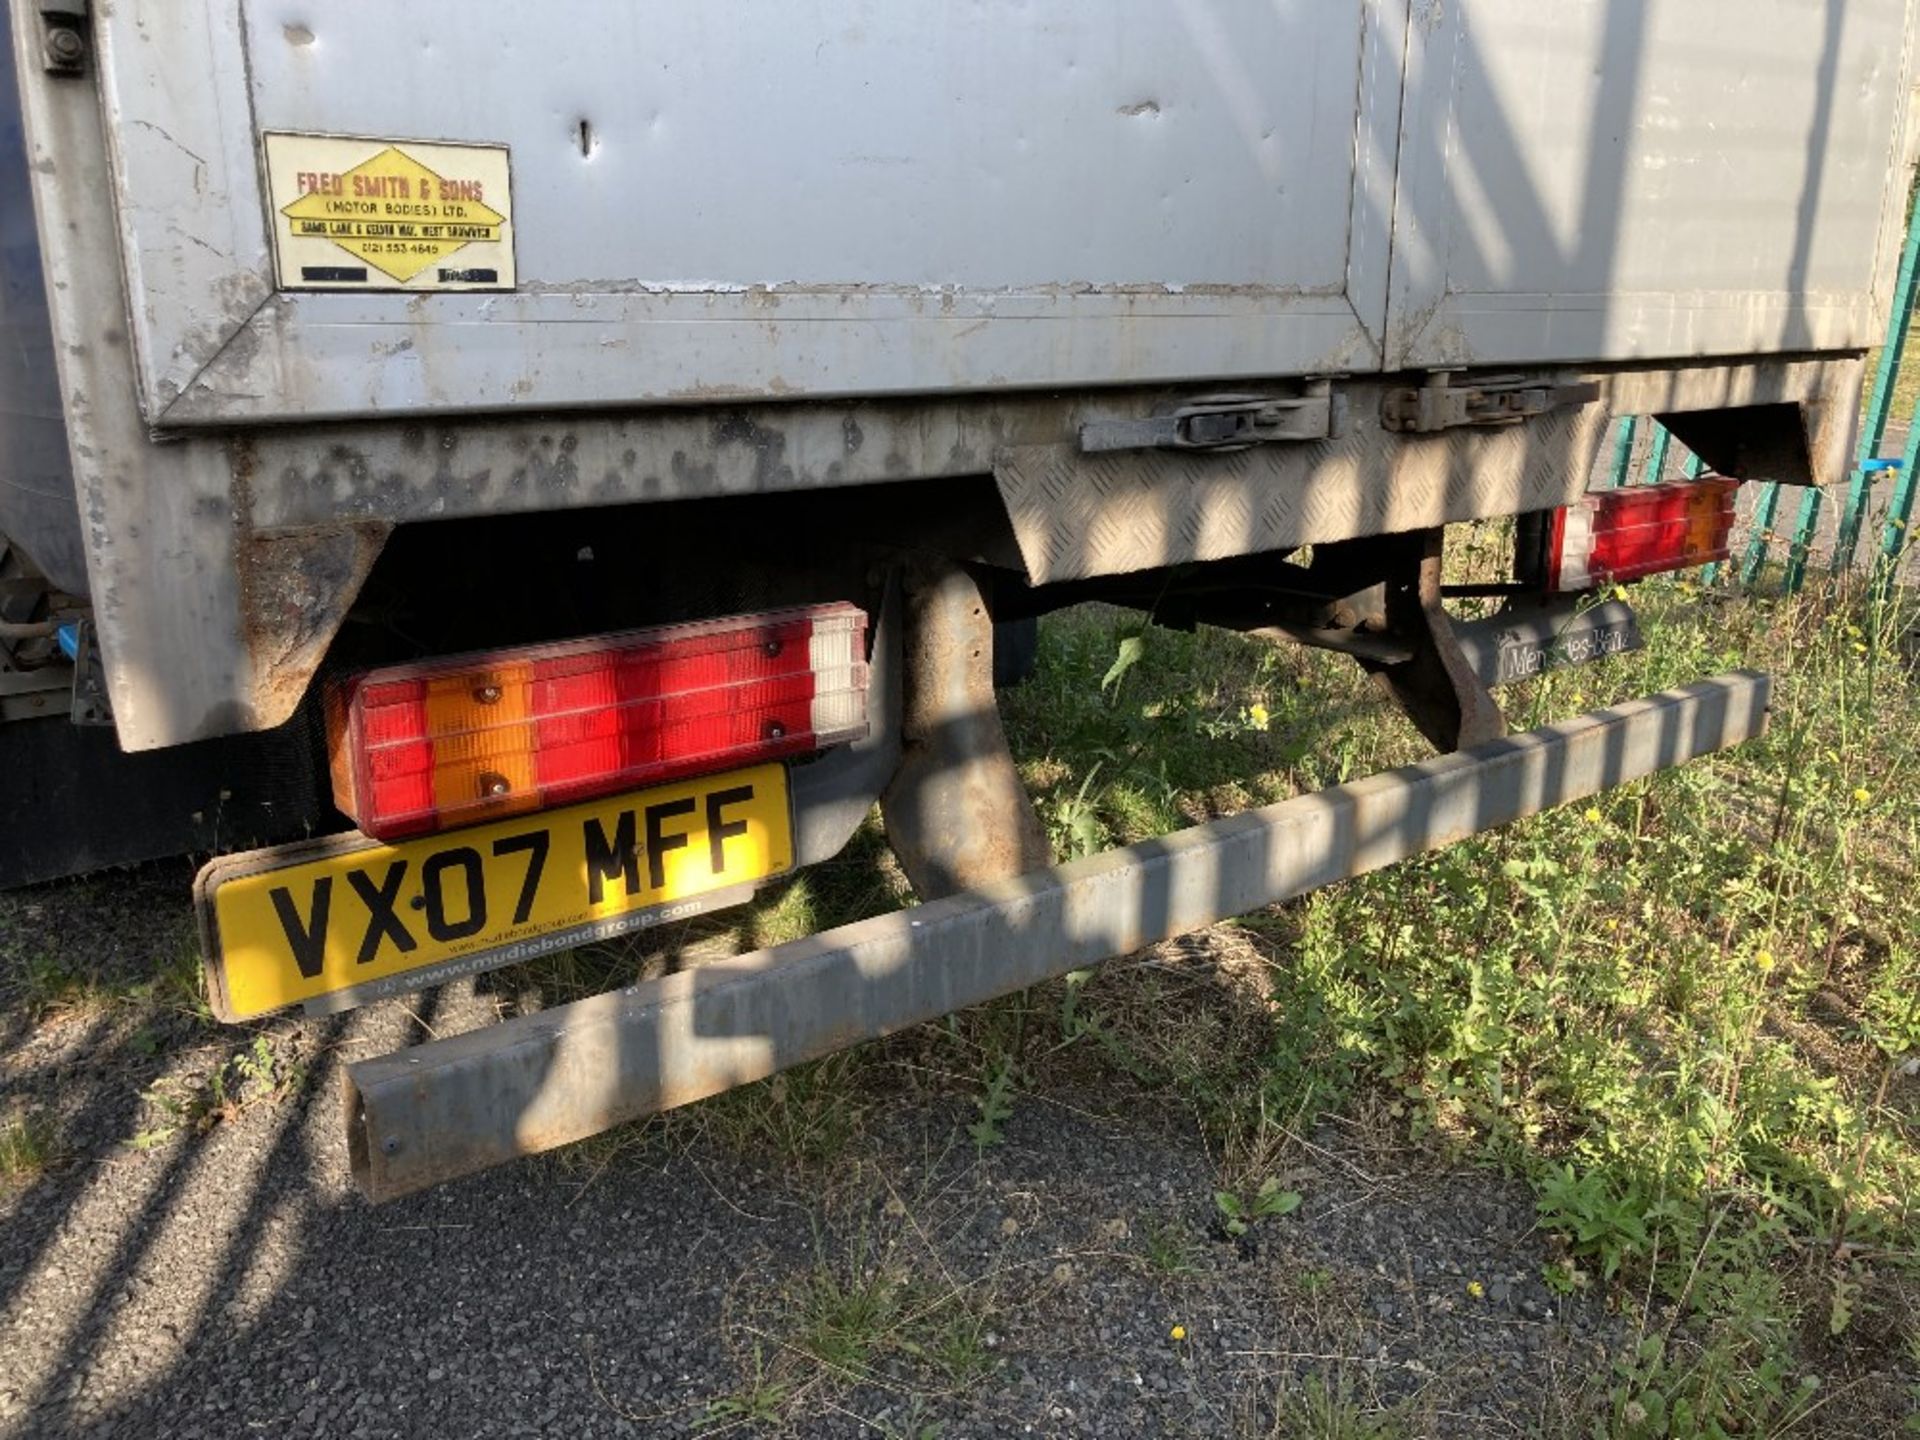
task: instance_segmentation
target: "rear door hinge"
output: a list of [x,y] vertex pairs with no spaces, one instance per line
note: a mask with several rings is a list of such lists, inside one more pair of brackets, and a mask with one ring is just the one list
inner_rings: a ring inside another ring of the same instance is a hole
[[1084,453],[1153,449],[1210,452],[1238,451],[1255,445],[1279,442],[1306,442],[1336,438],[1346,431],[1346,398],[1334,394],[1328,380],[1308,381],[1298,397],[1282,397],[1233,394],[1198,397],[1167,414],[1137,419],[1106,419],[1084,422],[1079,429],[1079,449]]
[[1589,405],[1600,398],[1600,385],[1590,382],[1557,383],[1552,376],[1500,375],[1479,378],[1468,384],[1454,384],[1449,372],[1435,372],[1423,386],[1388,390],[1382,404],[1382,424],[1389,432],[1426,433],[1467,426],[1497,426],[1521,422],[1558,408]]

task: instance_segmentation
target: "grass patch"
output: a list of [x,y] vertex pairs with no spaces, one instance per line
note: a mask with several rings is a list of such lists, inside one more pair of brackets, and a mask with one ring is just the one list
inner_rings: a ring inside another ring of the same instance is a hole
[[836,1239],[817,1228],[813,1265],[777,1291],[760,1295],[732,1333],[750,1339],[742,1356],[740,1388],[708,1404],[703,1424],[747,1423],[791,1427],[808,1417],[829,1413],[848,1418],[856,1407],[877,1396],[904,1402],[905,1429],[895,1430],[862,1420],[878,1433],[927,1436],[938,1433],[938,1422],[926,1418],[932,1409],[977,1385],[998,1366],[992,1331],[998,1292],[992,1281],[955,1283],[899,1195],[894,1194],[877,1217],[863,1218]]
[[1177,1216],[1150,1219],[1142,1228],[1139,1249],[1140,1256],[1153,1271],[1169,1278],[1181,1278],[1197,1272],[1199,1243]]
[[0,1119],[0,1191],[20,1188],[34,1181],[57,1161],[59,1154],[57,1130],[50,1117],[37,1110],[22,1110]]
[[[1086,855],[1377,769],[1384,737],[1371,691],[1357,668],[1338,657],[1293,653],[1208,627],[1185,633],[1152,627],[1132,614],[1095,606],[1055,616],[1041,627],[1037,670],[1033,680],[1004,698],[1007,733],[1059,856]],[[1134,657],[1115,675],[1116,654]]]
[[961,1389],[990,1372],[995,1362],[987,1341],[989,1287],[961,1288],[943,1275],[925,1274],[905,1245],[870,1246],[864,1231],[841,1257],[823,1253],[789,1298],[786,1320],[789,1349],[820,1366],[831,1384],[883,1383],[945,1391]]
[[132,1009],[182,1017],[195,1024],[213,1025],[196,935],[167,942],[157,961],[129,972],[124,964],[101,963],[61,948],[24,950],[16,944],[4,958],[9,977],[4,989],[5,1004],[21,1008],[37,1021],[96,1016]]
[[[1776,676],[1771,732],[1761,741],[1090,972],[956,1016],[665,1117],[650,1134],[704,1138],[803,1164],[833,1164],[858,1139],[867,1107],[905,1085],[955,1096],[955,1142],[990,1164],[1036,1090],[1089,1077],[1111,1093],[1158,1095],[1195,1117],[1218,1163],[1217,1195],[1194,1197],[1218,1228],[1290,1225],[1289,1148],[1327,1111],[1362,1115],[1397,1147],[1413,1142],[1523,1177],[1553,1251],[1543,1278],[1560,1293],[1604,1297],[1631,1338],[1571,1428],[1615,1435],[1889,1432],[1914,1408],[1905,1386],[1920,1360],[1920,921],[1911,902],[1920,837],[1920,686],[1913,671],[1913,609],[1830,588],[1783,600],[1678,579],[1635,588],[1650,648],[1503,692],[1510,720],[1521,728],[1748,664]],[[1005,698],[1009,739],[1060,857],[1083,854],[1378,771],[1423,755],[1422,741],[1347,659],[1206,630],[1174,633],[1119,611],[1089,606],[1043,623],[1036,678]],[[788,1296],[728,1418],[767,1424],[824,1387],[898,1383],[931,1393],[971,1372],[979,1308],[893,1258],[858,1255],[827,1266]],[[664,963],[788,938],[902,904],[905,889],[871,825],[844,858],[673,939]],[[1278,1433],[1391,1434],[1391,1423],[1337,1388],[1275,1399]],[[1168,1227],[1135,1241],[1143,1267],[1176,1278],[1191,1266],[1196,1238]],[[601,957],[610,970],[552,982],[602,990],[661,960],[655,948]]]
[[737,1154],[772,1154],[791,1164],[806,1166],[826,1164],[839,1158],[856,1134],[859,1119],[868,1102],[862,1084],[865,1061],[859,1052],[840,1052],[727,1092],[700,1107],[668,1117],[671,1125],[687,1128]]
[[792,1396],[792,1382],[769,1375],[764,1349],[757,1345],[752,1352],[751,1368],[741,1387],[733,1393],[709,1402],[696,1421],[696,1432],[715,1433],[743,1427],[775,1427],[782,1423]]
[[[1783,600],[1708,590],[1685,578],[1636,589],[1650,648],[1503,695],[1517,727],[1750,664],[1777,677],[1772,729],[1762,741],[1237,922],[1270,961],[1259,1037],[1168,1034],[1217,1022],[1204,1007],[1121,1007],[1104,1020],[1112,1050],[1160,1060],[1122,1068],[1188,1095],[1225,1157],[1244,1157],[1226,1190],[1250,1213],[1275,1140],[1315,1114],[1374,1096],[1419,1140],[1520,1173],[1532,1182],[1558,1255],[1546,1279],[1563,1290],[1602,1293],[1634,1321],[1638,1342],[1613,1379],[1609,1427],[1620,1434],[1742,1434],[1810,1424],[1855,1380],[1901,1358],[1912,1337],[1920,1230],[1920,924],[1910,904],[1920,827],[1920,693],[1908,658],[1913,610],[1840,590]],[[1421,753],[1409,726],[1377,705],[1349,663],[1211,633],[1168,633],[1116,612],[1085,611],[1043,626],[1040,681],[1014,697],[1008,724],[1060,851],[1071,854],[1379,769]],[[1104,976],[1077,998],[1091,1012],[1116,994]],[[1122,677],[1102,685],[1120,654],[1132,655]]]
[[1352,1378],[1344,1374],[1332,1380],[1317,1374],[1310,1374],[1298,1385],[1284,1388],[1275,1395],[1271,1428],[1261,1432],[1277,1440],[1399,1440],[1405,1431],[1394,1415],[1357,1399]]

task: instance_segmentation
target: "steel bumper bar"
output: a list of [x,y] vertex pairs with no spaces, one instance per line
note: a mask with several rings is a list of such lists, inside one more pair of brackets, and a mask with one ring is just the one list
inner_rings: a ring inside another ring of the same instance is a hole
[[1765,730],[1770,681],[1761,673],[1739,671],[1149,841],[348,1067],[348,1128],[353,1172],[369,1198],[379,1201],[601,1132],[617,1124],[715,1094],[790,1066],[1406,858],[1748,740]]

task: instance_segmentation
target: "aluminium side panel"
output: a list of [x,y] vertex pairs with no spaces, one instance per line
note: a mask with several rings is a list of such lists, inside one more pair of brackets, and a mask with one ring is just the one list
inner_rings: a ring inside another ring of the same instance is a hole
[[11,26],[33,198],[39,229],[55,361],[85,551],[87,590],[104,657],[118,739],[124,749],[137,750],[263,727],[289,714],[264,715],[255,698],[267,677],[247,644],[239,542],[244,518],[223,442],[213,437],[156,445],[140,413],[119,249],[115,242],[107,139],[95,93],[84,79],[48,77],[27,60],[40,46],[38,6],[11,0],[0,14]]
[[[1407,0],[1092,0],[954,5],[927,0],[705,0],[375,3],[371,0],[121,0],[96,10],[101,80],[115,148],[116,196],[148,420],[166,427],[337,417],[1153,383],[1378,368]],[[321,220],[348,165],[274,160],[265,136],[354,136],[374,146],[504,147],[511,199],[485,270],[452,258],[396,285],[342,281],[366,256],[342,247],[334,265],[274,266],[275,228],[289,215]]]
[[9,29],[0,16],[0,534],[22,547],[61,589],[80,596],[88,590],[44,278],[29,182],[28,161]]
[[1638,359],[1855,349],[1876,345],[1906,194],[1913,19],[1910,0],[1417,0],[1409,35],[1387,362],[1390,367]]

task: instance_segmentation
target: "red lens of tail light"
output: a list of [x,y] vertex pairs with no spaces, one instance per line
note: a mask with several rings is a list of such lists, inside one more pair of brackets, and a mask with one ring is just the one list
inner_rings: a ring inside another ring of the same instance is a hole
[[1739,481],[1725,476],[1616,489],[1589,494],[1576,504],[1554,512],[1548,547],[1548,588],[1553,591],[1576,591],[1727,559]]
[[336,804],[369,836],[392,839],[467,825],[695,774],[809,754],[867,734],[866,615],[856,605],[837,604],[622,633],[577,641],[488,652],[370,671],[336,680],[328,694],[329,741]]

